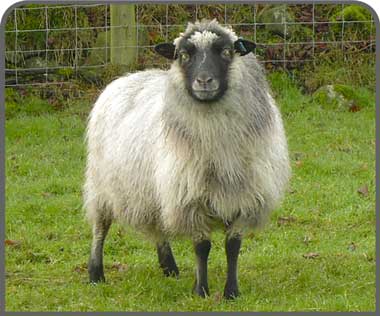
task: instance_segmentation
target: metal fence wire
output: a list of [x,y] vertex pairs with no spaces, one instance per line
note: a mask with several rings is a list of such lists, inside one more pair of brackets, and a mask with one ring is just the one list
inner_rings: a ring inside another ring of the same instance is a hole
[[[158,42],[171,41],[185,28],[188,21],[194,22],[203,18],[211,19],[215,18],[222,24],[230,24],[238,35],[252,40],[257,43],[256,53],[259,59],[268,69],[279,68],[289,69],[302,68],[305,63],[315,63],[328,52],[334,50],[341,52],[340,58],[355,58],[360,54],[372,54],[375,59],[375,28],[373,18],[368,10],[357,5],[339,4],[279,4],[275,5],[254,3],[250,4],[186,5],[178,4],[133,4],[135,20],[131,21],[126,19],[117,26],[111,21],[110,4],[52,5],[28,5],[16,8],[8,17],[6,25],[6,87],[31,86],[40,86],[66,83],[91,71],[105,70],[112,64],[111,50],[117,48],[123,53],[133,48],[133,69],[143,69],[149,67],[168,67],[167,61],[153,53],[153,48]],[[112,32],[118,29],[125,30],[133,28],[132,45],[112,44]]]

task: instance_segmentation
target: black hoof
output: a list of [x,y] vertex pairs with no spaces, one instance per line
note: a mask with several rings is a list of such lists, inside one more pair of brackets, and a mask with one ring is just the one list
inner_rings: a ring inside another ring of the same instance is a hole
[[94,284],[96,283],[105,282],[105,278],[103,268],[103,266],[96,266],[98,267],[93,266],[89,266],[89,281]]
[[237,287],[226,287],[224,290],[224,298],[228,300],[232,300],[236,298],[240,295],[240,293]]
[[205,287],[206,286],[195,285],[193,289],[193,293],[194,293],[199,296],[203,298],[207,298],[205,297],[209,296],[209,290],[207,286]]
[[179,276],[179,271],[177,267],[178,266],[174,266],[170,267],[162,268],[163,270],[164,275],[167,277],[173,277],[178,278]]
[[157,244],[157,252],[160,266],[163,271],[164,275],[167,277],[174,277],[178,278],[179,274],[179,271],[174,258],[172,251],[168,242],[165,242],[161,244]]

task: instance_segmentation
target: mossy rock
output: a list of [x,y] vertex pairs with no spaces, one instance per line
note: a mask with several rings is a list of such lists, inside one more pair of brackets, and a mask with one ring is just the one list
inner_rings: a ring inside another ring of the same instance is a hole
[[[368,21],[372,20],[372,16],[370,11],[366,8],[360,5],[349,5],[344,7],[342,14],[344,18],[345,21]],[[336,17],[341,17],[341,14],[337,14]]]
[[[366,8],[360,5],[349,5],[344,7],[342,11],[338,12],[333,16],[332,21],[334,22],[341,21],[343,24],[343,21],[370,21],[373,19],[370,11]],[[345,33],[352,34],[351,40],[360,40],[368,37],[371,31],[371,27],[371,23],[347,23],[345,26]],[[341,24],[337,23],[332,25],[334,32],[341,32],[342,28]],[[375,28],[373,24],[372,26],[373,30],[372,31],[375,32]]]
[[341,87],[338,88],[339,85],[327,85],[318,89],[313,95],[313,100],[319,104],[324,108],[333,109],[345,109],[349,107],[352,103],[352,99],[345,97],[349,94],[347,92],[346,96],[342,91],[346,91],[346,89]]
[[324,108],[332,109],[336,109],[343,110],[348,109],[354,105],[358,107],[363,107],[367,106],[367,98],[361,95],[361,90],[349,85],[335,84],[337,85],[327,85],[320,88],[313,94],[313,100]]
[[285,29],[284,26],[285,21],[288,22],[294,22],[294,15],[287,9],[287,5],[283,5],[264,6],[264,9],[259,12],[258,11],[257,20],[258,23],[271,23],[268,25],[266,25],[266,29],[273,34],[283,37],[290,36],[288,29],[287,34],[283,34]]
[[335,87],[335,91],[340,94],[347,100],[348,100],[349,104],[350,105],[354,104],[360,107],[363,107],[370,106],[370,104],[368,104],[368,99],[367,91],[364,89],[352,86],[340,84],[337,84],[333,87]]

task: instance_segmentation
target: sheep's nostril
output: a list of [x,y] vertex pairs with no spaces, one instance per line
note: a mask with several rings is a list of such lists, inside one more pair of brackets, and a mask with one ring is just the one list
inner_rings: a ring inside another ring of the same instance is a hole
[[214,80],[213,79],[212,77],[203,78],[199,78],[199,76],[196,80],[198,84],[203,85],[205,85],[210,83]]

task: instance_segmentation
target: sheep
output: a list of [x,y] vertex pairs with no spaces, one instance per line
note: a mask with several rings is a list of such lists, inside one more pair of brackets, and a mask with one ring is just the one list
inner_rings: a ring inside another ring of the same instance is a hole
[[160,267],[166,276],[179,276],[179,271],[170,246],[170,240],[177,236],[187,236],[192,240],[196,258],[196,279],[193,291],[202,298],[209,295],[207,268],[208,256],[211,248],[210,235],[216,228],[224,229],[226,233],[225,246],[227,261],[227,274],[224,292],[225,299],[232,299],[238,296],[237,262],[243,235],[248,231],[261,227],[272,210],[277,207],[284,194],[290,173],[287,144],[281,116],[266,81],[264,72],[252,52],[256,46],[252,42],[238,37],[230,27],[224,27],[215,20],[188,23],[186,30],[172,43],[162,43],[155,46],[155,52],[173,61],[169,70],[147,70],[126,75],[110,83],[99,97],[90,113],[86,135],[88,150],[84,192],[86,214],[92,226],[93,238],[88,267],[90,282],[105,282],[103,267],[103,244],[112,221],[117,220],[143,232],[155,243]]

